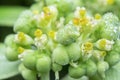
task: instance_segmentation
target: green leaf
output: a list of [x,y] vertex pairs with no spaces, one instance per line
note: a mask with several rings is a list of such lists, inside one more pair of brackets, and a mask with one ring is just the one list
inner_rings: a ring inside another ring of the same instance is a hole
[[5,45],[1,43],[0,44],[0,80],[3,79],[4,79],[17,75],[19,73],[18,70],[18,66],[20,63],[20,61],[10,62],[6,59],[5,54],[5,52],[6,48],[5,50]]
[[16,6],[0,6],[0,26],[7,26],[7,27],[9,26],[13,26],[14,23],[20,14],[23,10],[28,9],[26,7]]

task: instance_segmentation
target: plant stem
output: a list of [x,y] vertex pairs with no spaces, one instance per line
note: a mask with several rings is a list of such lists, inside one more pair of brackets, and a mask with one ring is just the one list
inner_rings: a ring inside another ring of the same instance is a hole
[[48,73],[42,74],[41,75],[41,80],[50,80],[49,71]]
[[44,0],[44,6],[47,6],[47,4],[46,0]]
[[57,70],[55,73],[55,80],[59,80],[59,72]]

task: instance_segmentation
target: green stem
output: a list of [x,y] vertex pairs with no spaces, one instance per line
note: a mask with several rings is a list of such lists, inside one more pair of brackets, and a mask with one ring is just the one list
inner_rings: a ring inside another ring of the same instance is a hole
[[50,80],[49,71],[48,73],[42,74],[41,75],[41,79],[39,80]]
[[44,1],[44,6],[47,6],[47,4],[46,0],[42,0]]
[[57,70],[55,73],[55,80],[59,80],[59,72]]

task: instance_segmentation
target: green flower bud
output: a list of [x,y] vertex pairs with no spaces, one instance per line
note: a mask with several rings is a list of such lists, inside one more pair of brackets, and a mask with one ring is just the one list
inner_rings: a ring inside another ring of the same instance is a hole
[[110,51],[108,55],[106,55],[105,60],[106,61],[110,64],[108,65],[113,65],[120,61],[120,57],[119,53],[115,51],[111,51],[111,53]]
[[51,67],[51,60],[48,56],[44,56],[40,58],[37,60],[37,62],[36,67],[38,72],[43,73],[48,73],[50,71]]
[[69,58],[71,61],[75,61],[79,59],[80,57],[80,48],[79,44],[75,43],[72,44],[66,47],[69,57]]
[[52,65],[52,69],[54,72],[61,71],[62,70],[62,66],[56,63],[53,63]]
[[65,65],[69,63],[69,58],[66,50],[65,47],[64,47],[61,45],[56,48],[54,50],[52,54],[52,56],[53,62],[54,62],[61,65]]
[[67,45],[72,43],[76,41],[76,40],[79,36],[79,32],[76,27],[71,24],[67,24],[64,28],[59,29],[57,33],[56,34],[56,41],[64,45]]
[[109,69],[109,64],[107,62],[103,61],[99,61],[97,64],[98,73],[104,78],[105,76],[105,71]]
[[36,64],[37,60],[35,55],[37,54],[34,52],[30,52],[32,53],[28,53],[23,56],[23,63],[25,67],[32,70],[36,70]]
[[21,72],[22,75],[25,80],[37,80],[37,76],[36,78],[37,74],[35,71],[32,71],[28,69],[23,66],[23,70]]
[[80,78],[85,75],[86,71],[84,68],[79,66],[80,67],[71,67],[70,65],[68,72],[68,73],[71,77],[76,79],[79,78]]
[[9,47],[7,47],[6,52],[6,58],[11,61],[15,61],[18,60],[18,55],[19,55],[17,51],[16,53],[16,49]]
[[97,67],[94,61],[90,60],[89,59],[86,63],[86,70],[87,72],[85,73],[89,76],[94,76],[92,75],[96,74],[97,70]]
[[33,39],[28,35],[23,33],[24,32],[18,32],[20,33],[16,34],[14,39],[16,40],[14,40],[17,44],[25,46],[30,45],[34,43]]
[[29,10],[25,10],[27,11],[22,12],[20,16],[14,25],[14,31],[16,32],[20,32],[29,33],[29,31],[32,27],[36,26],[31,22],[33,21],[32,16],[33,18],[33,13]]
[[15,48],[17,47],[17,45],[14,41],[14,39],[15,35],[13,34],[8,35],[5,39],[5,42],[4,43],[8,46]]
[[102,29],[101,32],[101,37],[104,38],[111,40],[116,40],[118,38],[119,28],[120,25],[118,17],[111,13],[108,13],[103,16],[103,20],[105,24]]

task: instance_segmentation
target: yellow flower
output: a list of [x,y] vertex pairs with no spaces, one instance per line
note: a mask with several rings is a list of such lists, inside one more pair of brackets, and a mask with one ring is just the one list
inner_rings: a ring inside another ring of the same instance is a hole
[[98,13],[96,14],[95,15],[95,19],[97,20],[101,19],[101,15]]
[[79,19],[78,18],[74,18],[73,20],[73,24],[78,25],[79,25]]
[[55,36],[55,31],[51,31],[48,33],[49,37],[51,37],[53,40]]
[[102,39],[99,41],[99,45],[101,48],[105,48],[107,43],[106,44],[106,39]]
[[18,49],[18,53],[23,53],[24,52],[24,48],[20,47]]
[[86,9],[84,7],[80,9],[79,13],[82,17],[83,16],[86,14]]
[[27,38],[25,38],[25,34],[23,32],[19,32],[18,35],[18,39],[19,41],[23,41]]
[[34,33],[35,37],[41,37],[42,33],[43,32],[39,29],[37,29]]
[[106,56],[106,51],[101,51],[100,54],[101,58],[102,57]]

